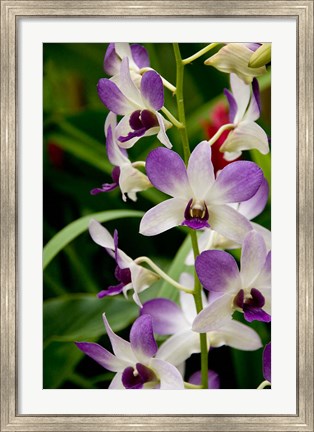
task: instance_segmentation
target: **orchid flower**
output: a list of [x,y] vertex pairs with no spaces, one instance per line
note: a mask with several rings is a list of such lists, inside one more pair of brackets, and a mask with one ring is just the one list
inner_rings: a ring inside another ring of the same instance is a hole
[[249,322],[256,320],[266,322],[270,322],[271,318],[270,313],[271,289],[271,252],[268,252],[264,239],[258,232],[253,230],[246,235],[243,244],[241,258],[241,270],[239,271],[236,261],[231,255],[223,251],[217,250],[206,251],[197,257],[195,265],[196,271],[200,281],[204,288],[214,294],[217,298],[211,304],[201,311],[194,321],[193,326],[193,330],[201,333],[210,331],[215,329],[219,329],[224,321],[228,321],[235,310],[237,310],[244,313],[244,318]]
[[252,162],[246,161],[237,161],[230,164],[223,169],[216,178],[211,160],[211,150],[210,145],[207,141],[203,141],[195,148],[190,157],[187,170],[183,161],[177,153],[161,147],[153,150],[148,156],[146,162],[146,171],[149,179],[155,187],[173,197],[159,204],[148,211],[141,220],[140,231],[143,235],[152,236],[163,232],[175,226],[185,225],[193,229],[199,229],[210,227],[219,233],[234,241],[241,243],[246,233],[252,229],[250,222],[236,210],[230,207],[227,203],[241,202],[250,199],[257,191],[263,179],[263,174],[260,168]]
[[106,148],[109,161],[114,165],[112,175],[113,183],[109,184],[103,184],[101,188],[95,188],[90,193],[94,195],[103,192],[108,192],[119,187],[121,190],[123,201],[126,201],[126,195],[133,201],[137,201],[136,193],[147,189],[152,186],[146,175],[134,167],[139,163],[130,161],[127,156],[126,150],[120,148],[117,141],[116,132],[116,116],[114,113],[110,112],[106,120],[105,126],[106,144]]
[[221,72],[237,74],[239,78],[243,80],[246,84],[250,84],[253,78],[262,75],[266,73],[266,66],[256,67],[248,67],[252,55],[261,45],[257,43],[228,43],[215,54],[209,58],[204,63],[207,65],[213,66]]
[[[263,211],[267,202],[269,190],[268,184],[265,178],[264,178],[256,194],[248,200],[237,204],[229,204],[249,220],[253,219]],[[240,248],[241,244],[226,238],[210,228],[203,231],[198,239],[199,252],[211,249],[233,249]],[[271,232],[266,228],[256,223],[251,222],[252,227],[262,235],[266,244],[267,250],[271,250]],[[192,249],[191,249],[185,261],[185,264],[190,265],[194,265],[194,254]]]
[[160,278],[157,274],[135,263],[131,258],[118,248],[118,234],[116,230],[113,238],[110,234],[100,223],[93,219],[90,220],[89,227],[89,232],[94,242],[106,249],[109,255],[115,259],[117,266],[115,271],[115,275],[119,283],[117,286],[111,286],[106,290],[101,291],[98,293],[98,297],[113,296],[123,292],[125,296],[128,290],[133,289],[134,291],[133,298],[136,304],[141,307],[141,303],[138,294],[146,289]]
[[114,354],[111,353],[97,343],[85,342],[76,342],[77,347],[83,352],[109,371],[116,372],[116,373],[108,389],[160,389],[162,390],[173,389],[177,390],[184,389],[184,383],[180,373],[174,366],[160,359],[153,357],[157,354],[158,347],[153,334],[151,317],[147,315],[143,315],[136,320],[132,326],[130,333],[130,342],[124,340],[113,332],[108,322],[105,314],[103,314],[103,318],[107,333],[111,343]]
[[[192,295],[180,291],[180,306],[170,300],[163,298],[158,298],[150,300],[144,303],[140,313],[150,315],[152,318],[154,333],[161,335],[173,335],[160,346],[157,357],[169,362],[176,366],[190,357],[192,354],[201,352],[199,334],[192,330],[192,325],[197,315],[194,299]],[[257,333],[248,326],[241,323],[230,318],[228,322],[224,322],[218,330],[211,331],[207,333],[208,348],[213,347],[218,347],[225,345],[240,349],[249,351],[258,349],[262,346],[261,341]],[[194,281],[192,275],[183,272],[179,281],[186,286],[193,288]],[[210,303],[203,292],[203,306],[207,307]]]
[[124,57],[128,58],[129,62],[130,73],[133,80],[139,84],[141,79],[140,70],[143,68],[149,67],[150,65],[149,57],[146,49],[142,46],[138,44],[134,44],[130,45],[127,43],[109,43],[104,59],[104,69],[106,73],[112,77],[112,81],[119,83],[120,81],[119,76],[121,64]]
[[230,132],[226,139],[220,148],[220,152],[224,152],[224,158],[227,160],[233,160],[237,158],[241,155],[243,150],[257,149],[263,154],[267,154],[269,150],[268,138],[264,130],[255,122],[260,116],[260,99],[258,83],[254,77],[252,84],[252,93],[250,85],[246,84],[235,74],[230,74],[230,79],[232,94],[229,90],[225,89],[225,94],[229,103],[229,109],[230,121],[235,127]]
[[118,115],[124,116],[117,126],[116,131],[120,147],[129,148],[141,137],[153,135],[157,134],[157,137],[161,143],[170,148],[172,146],[166,134],[166,129],[172,126],[158,111],[164,106],[164,92],[162,79],[158,73],[152,70],[145,72],[142,77],[139,90],[132,80],[129,68],[129,59],[125,56],[121,63],[120,72],[119,85],[108,79],[104,78],[99,80],[97,87],[98,94],[100,99],[109,110]]

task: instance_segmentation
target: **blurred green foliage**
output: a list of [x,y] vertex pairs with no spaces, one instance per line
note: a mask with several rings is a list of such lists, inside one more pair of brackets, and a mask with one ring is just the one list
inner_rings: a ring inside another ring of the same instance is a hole
[[[44,329],[43,340],[44,388],[106,388],[113,376],[75,348],[74,340],[98,341],[110,350],[101,315],[106,312],[113,329],[128,340],[129,326],[139,313],[133,301],[119,297],[99,300],[96,296],[97,292],[115,283],[113,261],[102,248],[93,243],[87,232],[89,216],[96,213],[102,214],[105,225],[111,233],[116,227],[119,231],[120,247],[133,258],[142,255],[149,256],[175,279],[187,268],[183,262],[191,246],[185,229],[174,229],[153,238],[147,238],[138,234],[139,218],[135,210],[145,211],[165,198],[161,192],[151,189],[139,194],[137,202],[123,202],[119,190],[91,197],[89,190],[110,181],[111,166],[106,157],[104,130],[104,122],[108,112],[99,99],[96,90],[97,81],[106,75],[103,70],[103,60],[107,44],[44,44],[43,66],[44,70],[43,101],[43,138],[44,224],[43,241],[46,246],[44,257],[43,321]],[[225,101],[222,92],[224,87],[228,87],[228,76],[204,65],[202,58],[185,67],[185,78],[184,85],[188,131],[192,148],[206,136],[203,125],[217,101]],[[224,348],[209,351],[209,366],[221,374],[222,388],[255,388],[262,381],[261,350],[250,353]],[[175,84],[176,68],[171,44],[144,44],[149,52],[152,67],[169,81]],[[260,122],[270,136],[270,74],[259,80],[262,91],[263,114]],[[161,295],[177,301],[178,294],[167,282],[159,281],[142,294],[142,301]],[[155,137],[141,139],[129,152],[131,160],[144,160],[151,149],[159,145]],[[245,155],[259,164],[270,182],[270,157],[254,153]],[[181,44],[182,58],[188,57],[202,48],[205,44]],[[171,92],[165,89],[165,106],[176,115],[176,102]],[[182,154],[179,136],[173,127],[168,133],[175,150]],[[257,329],[265,344],[270,340],[269,327],[258,322]],[[270,229],[270,205],[256,220]],[[194,356],[187,362],[189,374],[199,368],[199,359]],[[70,228],[64,228],[78,219]]]

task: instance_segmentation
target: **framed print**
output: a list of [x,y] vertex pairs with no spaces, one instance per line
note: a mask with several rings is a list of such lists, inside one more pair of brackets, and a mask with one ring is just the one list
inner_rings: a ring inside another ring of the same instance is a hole
[[313,2],[309,1],[208,1],[182,2],[154,1],[56,1],[1,1],[1,431],[134,430],[313,431]]

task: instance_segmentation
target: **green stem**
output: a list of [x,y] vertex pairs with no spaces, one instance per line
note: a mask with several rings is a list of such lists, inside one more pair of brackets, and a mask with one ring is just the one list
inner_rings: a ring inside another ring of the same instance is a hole
[[[186,125],[183,89],[184,67],[178,43],[173,43],[174,55],[175,55],[177,72],[176,73],[176,89],[177,87],[176,96],[179,121],[183,124],[183,128],[179,130],[182,142],[185,163],[187,164],[190,156],[190,148]],[[201,363],[202,388],[208,388],[208,359],[207,338],[206,334],[200,334]],[[194,274],[194,288],[193,295],[196,307],[197,313],[201,312],[203,308],[201,293],[201,286],[198,278],[196,272]],[[191,233],[192,244],[195,258],[199,255],[199,251],[196,233],[193,229]]]
[[177,120],[166,107],[162,107],[161,110],[168,118],[173,124],[175,126],[179,129],[184,128],[184,125]]
[[[163,83],[164,87],[168,88],[174,95],[176,91],[176,87],[174,86],[168,81],[163,77],[160,75],[161,78]],[[142,75],[144,73],[148,71],[153,71],[155,70],[149,67],[145,67],[145,68],[140,69],[139,73]]]
[[184,66],[181,55],[178,43],[173,43],[174,54],[175,56],[177,69],[176,74],[176,93],[177,105],[179,121],[182,123],[183,127],[179,129],[180,136],[182,141],[183,149],[185,163],[187,163],[190,155],[189,141],[186,127],[185,110],[184,105],[183,86],[184,70]]
[[182,61],[183,65],[185,65],[190,63],[208,52],[220,44],[218,43],[213,43],[208,45],[193,55],[187,58]]
[[164,272],[150,259],[147,257],[143,256],[135,259],[134,262],[137,264],[145,263],[149,265],[156,273],[173,286],[179,290],[183,291],[192,295],[194,291],[182,285],[174,280]]
[[184,382],[184,387],[187,389],[200,389],[203,387],[200,385],[196,385],[186,382]]
[[224,131],[229,130],[231,130],[235,128],[235,125],[231,123],[227,124],[226,124],[221,127],[220,128],[213,137],[209,140],[209,144],[212,145],[217,141]]
[[[201,333],[200,336],[201,358],[201,366],[202,388],[208,388],[208,354],[207,337],[206,333]],[[194,273],[194,299],[196,307],[197,313],[199,313],[203,310],[202,295],[202,291],[201,284],[195,271]],[[196,232],[194,230],[190,232],[191,238],[193,251],[195,260],[199,254],[199,250]]]
[[258,389],[263,389],[268,386],[271,386],[271,383],[268,381],[266,380],[262,382],[257,388]]

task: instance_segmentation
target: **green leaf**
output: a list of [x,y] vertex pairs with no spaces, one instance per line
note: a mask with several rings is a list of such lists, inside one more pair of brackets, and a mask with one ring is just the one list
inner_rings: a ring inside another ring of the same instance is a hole
[[112,170],[112,166],[107,160],[105,149],[105,147],[100,145],[98,150],[91,146],[88,146],[85,141],[82,141],[74,136],[65,135],[61,133],[56,132],[47,135],[47,140],[58,143],[58,146],[84,162],[89,164],[105,173],[110,174]]
[[[191,244],[190,236],[188,235],[182,244],[175,257],[167,272],[170,277],[177,281],[178,281],[180,276],[182,272],[186,271],[187,272],[191,272],[191,266],[186,266],[184,263],[187,256],[192,247]],[[179,291],[171,285],[168,282],[164,281],[158,293],[158,297],[168,298],[174,301],[177,301],[179,296]]]
[[138,306],[132,301],[127,300],[123,297],[109,297],[102,299],[98,299],[95,295],[83,294],[71,294],[48,300],[44,302],[43,313],[43,331],[44,343],[46,346],[53,341],[58,342],[69,342],[96,339],[105,333],[105,329],[101,315],[105,312],[112,329],[116,332],[125,328],[135,319],[138,314]]
[[54,257],[67,245],[74,239],[88,229],[89,220],[93,218],[100,222],[105,222],[113,220],[122,218],[137,217],[142,217],[144,212],[129,210],[112,210],[92,214],[83,217],[71,223],[64,228],[55,235],[45,246],[43,252],[43,268],[44,270]]
[[82,359],[84,354],[72,343],[67,343],[53,342],[44,350],[43,357],[43,387],[55,389],[60,387],[61,384],[70,376],[78,362]]
[[[43,323],[44,345],[44,388],[58,388],[65,381],[71,379],[76,366],[83,357],[83,353],[75,346],[74,341],[94,341],[106,333],[101,314],[105,311],[110,324],[115,332],[122,330],[128,326],[138,315],[138,308],[134,302],[129,301],[122,297],[99,299],[95,295],[81,294],[72,294],[49,300],[44,302],[43,315],[44,319]],[[90,389],[94,385],[91,381]]]

